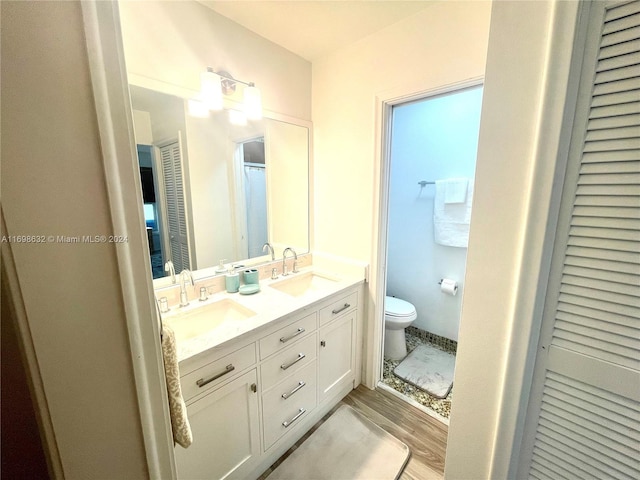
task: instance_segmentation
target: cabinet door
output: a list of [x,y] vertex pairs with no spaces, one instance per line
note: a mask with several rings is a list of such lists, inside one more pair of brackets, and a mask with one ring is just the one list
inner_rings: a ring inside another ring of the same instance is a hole
[[354,378],[354,363],[355,343],[354,328],[356,316],[356,312],[354,311],[334,321],[320,329],[319,370],[319,402],[329,397],[346,383]]
[[193,435],[193,443],[189,448],[175,447],[177,470],[179,479],[211,479],[244,478],[254,466],[260,453],[259,438],[258,402],[255,391],[256,370],[252,370],[233,381],[200,398],[187,407],[188,415]]

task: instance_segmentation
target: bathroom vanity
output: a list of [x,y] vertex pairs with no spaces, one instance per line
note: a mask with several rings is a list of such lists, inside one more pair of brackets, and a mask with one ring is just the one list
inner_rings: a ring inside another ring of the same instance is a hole
[[[176,334],[182,390],[193,435],[193,443],[187,450],[177,445],[175,450],[178,478],[256,478],[274,462],[360,382],[360,365],[362,337],[363,275],[326,275],[310,267],[288,277],[261,282],[261,291],[254,295],[216,293],[204,302],[192,301],[190,306],[164,315],[162,320],[173,327]],[[209,322],[203,322],[199,312],[209,312]],[[189,321],[195,328],[185,328]]]

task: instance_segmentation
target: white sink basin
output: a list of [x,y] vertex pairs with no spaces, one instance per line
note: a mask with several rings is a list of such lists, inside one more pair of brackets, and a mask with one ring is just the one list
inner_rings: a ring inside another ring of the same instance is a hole
[[174,331],[177,339],[185,340],[196,337],[213,329],[225,322],[232,322],[241,321],[256,315],[255,312],[245,307],[230,299],[225,299],[210,304],[201,306],[184,313],[180,313],[174,316],[163,319]]
[[270,287],[292,296],[298,297],[313,292],[326,289],[334,284],[339,280],[337,279],[320,274],[316,272],[309,272],[301,274],[293,274],[288,278],[272,283]]

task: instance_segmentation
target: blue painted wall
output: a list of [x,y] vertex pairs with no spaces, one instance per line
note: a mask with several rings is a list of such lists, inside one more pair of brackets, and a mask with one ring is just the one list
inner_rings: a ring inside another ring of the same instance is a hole
[[[413,326],[450,339],[457,340],[464,280],[467,249],[439,245],[434,243],[433,222],[433,210],[435,185],[428,185],[421,189],[417,182],[458,177],[474,178],[480,119],[482,87],[468,89],[397,106],[393,109],[391,156],[387,278],[387,294],[405,299],[415,305],[418,317]],[[459,282],[459,290],[456,296],[444,295],[437,284],[441,278],[450,278]]]

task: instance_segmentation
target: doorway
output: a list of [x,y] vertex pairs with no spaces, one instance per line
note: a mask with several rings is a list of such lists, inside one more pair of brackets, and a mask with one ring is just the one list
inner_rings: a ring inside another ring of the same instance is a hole
[[265,145],[264,136],[235,141],[234,171],[235,175],[236,203],[235,207],[236,229],[237,258],[251,259],[263,255],[262,247],[268,240],[267,172],[265,156]]
[[[386,164],[382,170],[388,172],[388,178],[382,183],[387,201],[382,213],[381,227],[386,233],[386,245],[379,250],[384,266],[384,290],[378,299],[383,307],[384,331],[379,385],[422,407],[444,423],[448,423],[453,395],[453,376],[464,281],[482,97],[482,84],[478,83],[446,89],[391,105],[389,113]],[[397,333],[397,319],[404,332]],[[395,345],[399,334],[403,345]]]
[[158,175],[155,163],[153,146],[147,145],[137,144],[138,161],[142,188],[144,217],[153,279],[159,278],[164,276],[164,259],[166,256],[164,249],[164,243],[162,240],[164,224],[161,217],[161,202],[159,196],[158,179]]

